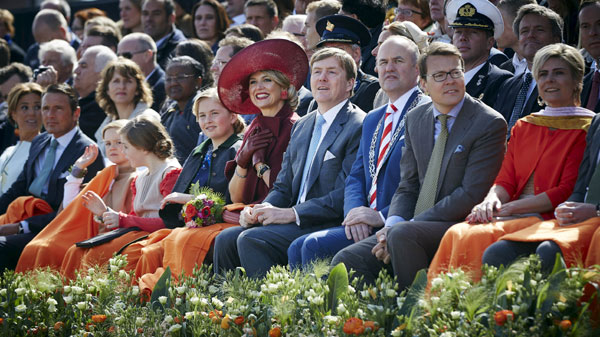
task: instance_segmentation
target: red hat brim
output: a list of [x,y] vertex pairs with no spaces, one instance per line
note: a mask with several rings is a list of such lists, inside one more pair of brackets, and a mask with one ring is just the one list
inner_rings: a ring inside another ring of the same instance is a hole
[[277,70],[287,76],[291,83],[298,91],[307,78],[309,65],[307,56],[303,49],[295,43],[284,39],[270,39],[254,43],[237,53],[226,65],[221,73],[218,83],[218,91],[220,99],[226,108],[240,114],[257,114],[261,111],[252,103],[248,92],[249,76],[256,72],[264,70]]

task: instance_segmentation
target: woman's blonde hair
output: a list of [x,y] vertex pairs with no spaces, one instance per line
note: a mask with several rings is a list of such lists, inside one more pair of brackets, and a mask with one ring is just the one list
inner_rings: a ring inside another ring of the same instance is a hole
[[41,99],[43,92],[43,88],[39,84],[32,82],[27,82],[25,83],[20,83],[13,87],[10,91],[7,97],[8,119],[11,124],[15,125],[16,123],[12,117],[13,113],[17,111],[19,100],[24,96],[28,94],[37,94]]
[[298,93],[295,87],[291,83],[287,76],[281,72],[276,70],[262,70],[258,72],[264,73],[283,89],[287,91],[287,97],[289,98],[285,99],[292,109],[295,111],[299,103]]
[[230,113],[236,115],[236,120],[233,124],[234,133],[239,134],[244,133],[246,126],[244,121],[240,115],[227,109],[221,102],[219,98],[217,88],[213,87],[202,91],[196,96],[193,106],[193,112],[197,119],[198,118],[200,101],[204,99],[213,99],[219,102],[223,107],[226,110]]
[[104,139],[105,132],[110,129],[116,129],[116,131],[118,134],[120,130],[127,124],[128,120],[122,119],[117,119],[107,124],[102,130],[102,136]]
[[145,150],[154,154],[161,159],[165,159],[171,157],[173,153],[173,143],[164,126],[157,119],[141,115],[130,120],[120,129],[119,134],[125,137],[131,145],[139,149]]
[[111,62],[105,67],[100,75],[101,79],[96,89],[96,100],[101,108],[110,117],[117,120],[119,117],[114,103],[108,94],[108,86],[114,75],[117,73],[125,77],[134,79],[137,85],[136,93],[134,97],[134,105],[136,105],[140,102],[144,102],[149,106],[151,106],[153,101],[152,92],[139,66],[134,62],[128,59],[121,57]]
[[581,105],[580,95],[583,88],[583,80],[585,68],[585,62],[582,56],[577,49],[568,45],[560,43],[548,45],[541,49],[536,53],[533,61],[532,70],[533,75],[537,83],[540,70],[547,61],[551,58],[557,58],[563,60],[567,65],[571,73],[572,79],[575,81],[576,85],[573,95],[574,101],[577,106]]

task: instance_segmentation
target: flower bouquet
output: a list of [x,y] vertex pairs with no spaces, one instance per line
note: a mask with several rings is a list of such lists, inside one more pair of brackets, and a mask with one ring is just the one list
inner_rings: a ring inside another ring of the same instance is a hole
[[184,204],[181,214],[188,228],[194,228],[210,226],[218,222],[222,222],[222,218],[223,208],[225,203],[222,195],[207,187],[199,187],[197,183],[192,185],[190,192],[196,197]]

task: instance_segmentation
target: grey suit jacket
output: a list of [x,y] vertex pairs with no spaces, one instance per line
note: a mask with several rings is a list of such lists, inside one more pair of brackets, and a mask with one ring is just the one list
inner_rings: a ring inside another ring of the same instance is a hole
[[[434,207],[414,217],[417,221],[462,221],[475,205],[482,201],[490,188],[500,168],[506,148],[505,144],[507,125],[501,114],[466,94],[464,104],[453,125],[446,144]],[[433,104],[429,103],[418,107],[407,114],[404,151],[400,162],[401,170],[401,180],[392,200],[388,216],[400,216],[407,220],[412,218],[421,186],[423,182],[434,145],[434,127]]]
[[572,194],[568,200],[578,202],[584,202],[585,198],[591,178],[594,173],[597,166],[598,156],[600,149],[600,113],[593,118],[593,119],[588,131],[586,138],[587,143],[582,161],[579,168],[578,177]]
[[306,201],[297,205],[304,166],[318,110],[313,111],[300,119],[294,125],[291,132],[291,138],[284,156],[281,170],[273,187],[264,201],[277,207],[288,208],[294,206],[300,220],[300,227],[307,228],[329,224],[339,224],[343,219],[343,201],[345,180],[350,171],[358,149],[362,127],[362,122],[366,114],[359,108],[348,101],[344,107],[338,113],[318,148],[308,177]]

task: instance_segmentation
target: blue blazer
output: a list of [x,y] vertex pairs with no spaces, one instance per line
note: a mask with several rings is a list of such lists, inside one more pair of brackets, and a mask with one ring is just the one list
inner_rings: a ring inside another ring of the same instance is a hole
[[314,110],[297,121],[292,127],[291,138],[285,153],[281,168],[273,187],[264,201],[276,207],[286,208],[294,207],[298,215],[301,228],[307,228],[326,225],[339,225],[343,219],[343,193],[345,180],[355,160],[358,147],[362,124],[365,114],[362,110],[348,101],[338,113],[317,149],[312,166],[307,179],[306,189],[307,193],[305,202],[297,204],[299,196],[303,172],[309,145],[318,111]]
[[[368,113],[363,122],[362,134],[356,159],[348,176],[345,181],[344,200],[344,218],[351,209],[362,206],[369,207],[368,195],[372,184],[372,180],[369,170],[369,154],[372,137],[376,130],[378,124],[385,114],[388,104],[387,104]],[[401,174],[400,167],[400,161],[404,144],[404,132],[402,132],[390,147],[378,176],[377,185],[377,210],[381,212],[383,216],[387,218],[388,209],[392,198],[400,181]],[[375,148],[375,166],[383,131],[383,126],[381,126],[376,139]],[[417,99],[419,99],[418,105],[431,101],[428,97],[420,94]]]
[[[30,230],[35,233],[41,231],[56,215],[56,211],[61,205],[64,193],[63,187],[70,169],[75,162],[84,152],[86,146],[95,143],[90,139],[77,127],[77,131],[71,141],[65,149],[51,174],[49,179],[48,194],[44,200],[52,207],[54,211],[48,214],[36,216],[26,219],[28,221]],[[0,215],[6,212],[8,205],[18,197],[31,195],[28,191],[29,187],[35,178],[34,164],[39,156],[49,144],[52,136],[46,132],[44,132],[33,139],[28,158],[20,175],[7,192],[0,197]],[[99,153],[97,158],[88,168],[88,172],[84,178],[84,184],[92,179],[104,166],[102,154]]]

